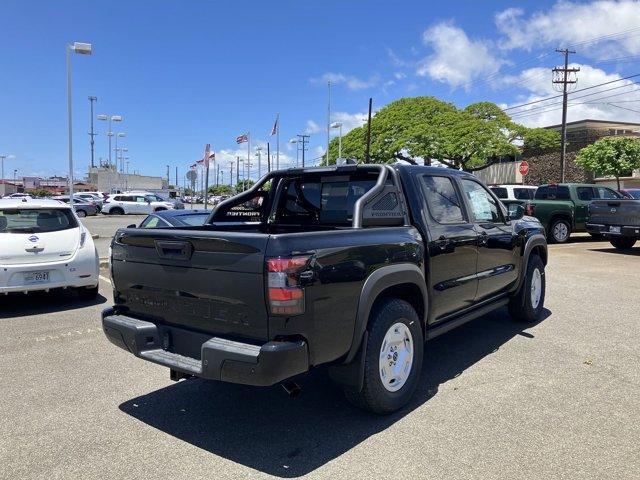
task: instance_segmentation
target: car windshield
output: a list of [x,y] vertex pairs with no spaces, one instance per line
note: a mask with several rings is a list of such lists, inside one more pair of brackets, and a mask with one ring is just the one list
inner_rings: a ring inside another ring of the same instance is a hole
[[12,208],[10,209],[0,209],[0,234],[5,233],[31,233],[50,232],[76,228],[78,224],[70,209],[43,208],[39,209],[32,208],[26,209]]

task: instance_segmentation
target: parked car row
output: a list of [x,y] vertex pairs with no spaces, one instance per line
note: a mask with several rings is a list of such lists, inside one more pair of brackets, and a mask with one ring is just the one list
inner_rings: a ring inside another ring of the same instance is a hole
[[[640,197],[640,189],[629,189],[617,191],[601,185],[576,183],[561,183],[559,184],[547,184],[538,186],[502,185],[491,186],[492,190],[511,211],[518,206],[522,206],[526,214],[537,218],[545,227],[549,240],[554,243],[564,243],[569,240],[572,233],[581,232],[588,232],[595,238],[602,238],[616,235],[615,230],[619,225],[615,224],[613,232],[597,227],[589,228],[590,208],[594,203],[616,209],[624,205],[623,211],[630,210],[636,212],[638,208],[634,203],[630,203],[635,196]],[[640,228],[640,220],[632,215],[619,218],[626,230]],[[630,240],[623,242],[615,240],[611,242],[616,247],[629,244]],[[604,225],[600,221],[593,224]]]

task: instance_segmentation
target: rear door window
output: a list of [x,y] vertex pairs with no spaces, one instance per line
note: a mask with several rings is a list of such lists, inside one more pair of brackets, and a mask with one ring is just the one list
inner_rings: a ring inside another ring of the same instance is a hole
[[514,197],[519,200],[530,200],[534,198],[536,190],[532,188],[515,188],[513,189],[514,195]]
[[598,198],[603,199],[617,199],[622,198],[622,195],[621,195],[614,191],[608,188],[604,187],[595,187],[596,192],[597,190]]
[[544,200],[548,198],[548,186],[540,186],[536,191],[535,195],[535,199],[542,200]]
[[570,192],[568,187],[566,186],[558,186],[556,192],[556,199],[561,200],[570,200]]
[[428,205],[428,209],[432,216],[438,223],[445,224],[465,223],[465,219],[462,210],[460,199],[451,178],[440,176],[428,176],[426,175],[421,177],[421,186]]
[[594,189],[591,187],[577,187],[576,191],[578,199],[582,201],[588,201],[592,200],[595,196],[594,193]]
[[[507,188],[501,187],[490,187],[491,191],[500,199],[508,199],[508,192]],[[514,189],[514,193],[515,195],[515,191]],[[517,195],[516,198],[518,198]]]

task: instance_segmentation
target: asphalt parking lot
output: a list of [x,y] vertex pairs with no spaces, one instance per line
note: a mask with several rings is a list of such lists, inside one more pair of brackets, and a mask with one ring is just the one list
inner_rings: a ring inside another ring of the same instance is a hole
[[[101,333],[99,311],[112,301],[109,281],[101,278],[101,297],[95,302],[81,302],[72,294],[47,294],[0,298],[0,373],[2,392],[0,443],[0,479],[176,478],[185,479],[289,477],[330,478],[501,478],[640,479],[640,359],[639,336],[640,247],[627,254],[617,252],[606,242],[594,242],[582,235],[572,244],[550,246],[545,319],[524,329],[509,320],[505,309],[479,319],[427,344],[421,386],[409,408],[388,417],[373,416],[351,407],[320,371],[301,379],[302,393],[297,399],[288,398],[280,387],[260,389],[198,380],[170,382],[167,369],[139,360],[110,344]],[[92,232],[113,219],[134,224],[133,217],[100,217],[84,221]]]

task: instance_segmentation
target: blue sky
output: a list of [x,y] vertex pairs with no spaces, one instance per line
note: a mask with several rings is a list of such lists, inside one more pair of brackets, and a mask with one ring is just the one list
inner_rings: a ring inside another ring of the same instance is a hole
[[[125,118],[117,130],[127,133],[124,144],[131,159],[130,168],[146,174],[163,175],[167,164],[183,173],[202,153],[204,144],[209,142],[225,164],[237,154],[246,154],[246,147],[235,145],[235,136],[251,130],[254,145],[266,142],[277,111],[281,119],[281,148],[283,164],[296,156],[286,141],[298,133],[311,133],[309,158],[319,157],[326,143],[326,79],[333,79],[332,103],[334,118],[351,128],[364,118],[369,96],[374,98],[374,110],[402,96],[433,95],[461,106],[485,99],[509,106],[552,95],[550,68],[561,62],[554,50],[558,45],[575,45],[580,88],[638,73],[640,5],[635,1],[562,2],[550,1],[526,1],[390,2],[381,0],[240,2],[226,1],[39,1],[4,0],[0,6],[0,153],[13,156],[4,163],[7,178],[16,167],[20,175],[64,174],[67,168],[66,129],[65,45],[74,41],[93,43],[93,56],[73,56],[74,144],[77,175],[83,175],[89,162],[89,94],[99,97],[95,113],[119,114]],[[629,79],[628,88],[615,91],[617,105],[578,102],[570,109],[569,120],[583,117],[638,120],[640,115],[620,107],[634,108],[635,88]],[[512,110],[521,121],[532,126],[559,123],[560,113],[553,105],[547,110]],[[96,158],[107,156],[104,122],[96,122]]]

